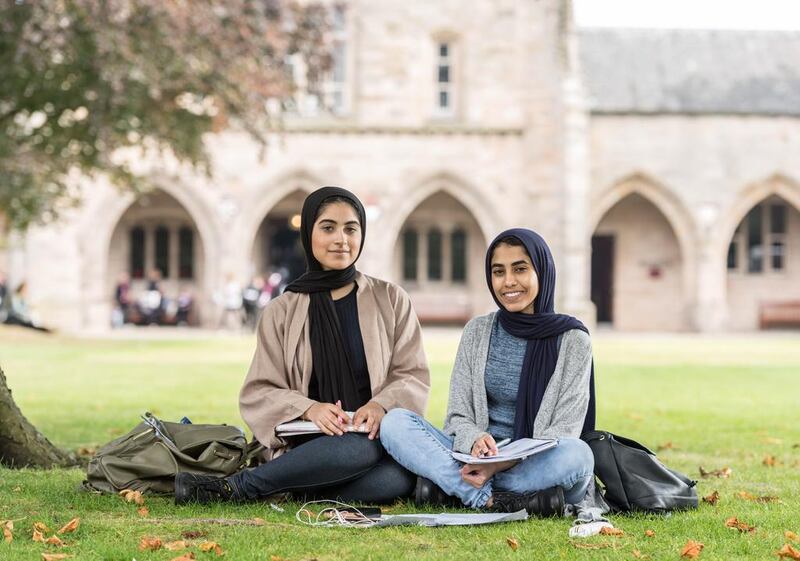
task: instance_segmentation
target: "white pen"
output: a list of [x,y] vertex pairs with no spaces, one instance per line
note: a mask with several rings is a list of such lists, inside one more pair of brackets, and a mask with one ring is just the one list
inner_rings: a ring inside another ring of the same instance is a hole
[[508,444],[511,443],[511,438],[506,438],[497,443],[496,442],[496,447],[499,448]]

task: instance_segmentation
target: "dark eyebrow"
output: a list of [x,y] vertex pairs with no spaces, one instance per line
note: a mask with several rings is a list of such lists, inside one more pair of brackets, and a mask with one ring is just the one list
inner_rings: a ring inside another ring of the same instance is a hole
[[[514,262],[511,264],[512,267],[520,265],[529,265],[528,261],[523,260],[519,260]],[[494,263],[490,266],[493,268],[498,267],[503,267],[505,266],[501,263]]]
[[[335,220],[329,219],[323,219],[318,223],[322,224],[325,223],[338,224]],[[357,220],[353,220],[345,223],[345,225],[355,225],[360,226],[360,224]]]

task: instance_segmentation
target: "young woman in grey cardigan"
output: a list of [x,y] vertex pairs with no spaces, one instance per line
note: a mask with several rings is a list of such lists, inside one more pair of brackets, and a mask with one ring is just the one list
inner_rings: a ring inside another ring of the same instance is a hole
[[[574,318],[553,312],[555,267],[548,245],[537,233],[524,229],[514,229],[501,233],[488,248],[486,263],[487,283],[500,310],[471,320],[464,329],[452,372],[449,401],[444,431],[438,430],[413,411],[394,409],[383,418],[380,435],[385,449],[402,465],[419,476],[416,501],[503,511],[527,510],[530,514],[562,515],[564,503],[574,504],[583,501],[593,477],[593,457],[590,448],[579,438],[583,431],[594,429],[593,363],[590,338],[584,325]],[[520,438],[558,438],[558,446],[517,462],[465,465],[452,458],[452,450],[477,456],[497,455],[497,441]]]

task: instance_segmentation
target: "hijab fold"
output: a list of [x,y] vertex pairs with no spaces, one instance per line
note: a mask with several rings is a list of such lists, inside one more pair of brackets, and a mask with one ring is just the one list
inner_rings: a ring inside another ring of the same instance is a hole
[[[527,341],[517,396],[514,426],[514,439],[533,436],[534,423],[557,362],[559,350],[558,340],[560,335],[572,329],[578,329],[588,334],[588,329],[577,319],[571,316],[554,312],[554,298],[556,274],[554,261],[548,245],[540,235],[528,229],[516,228],[501,232],[491,243],[486,254],[486,277],[491,294],[499,308],[497,316],[502,328],[511,335]],[[539,292],[534,302],[534,313],[510,312],[506,310],[494,293],[491,276],[491,260],[494,249],[501,240],[510,236],[516,238],[522,243],[531,259],[539,281]],[[594,430],[595,422],[594,366],[592,362],[589,384],[589,403],[582,431]]]
[[[359,397],[354,372],[345,348],[342,330],[330,291],[354,282],[357,272],[354,264],[360,255],[365,241],[366,219],[364,207],[358,198],[347,190],[337,187],[326,186],[314,191],[305,199],[301,214],[301,240],[305,253],[307,268],[305,273],[286,287],[286,291],[309,294],[310,300],[308,315],[313,368],[310,388],[316,387],[318,395],[311,397],[325,403],[335,403],[340,400],[345,411],[354,411],[363,405]],[[353,264],[342,270],[325,270],[313,254],[311,238],[315,220],[323,202],[332,197],[342,197],[351,203],[357,212],[362,234],[361,246]]]

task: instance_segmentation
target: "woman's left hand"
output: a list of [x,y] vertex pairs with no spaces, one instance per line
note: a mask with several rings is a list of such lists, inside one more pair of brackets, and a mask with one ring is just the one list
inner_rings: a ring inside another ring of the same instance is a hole
[[378,435],[381,422],[386,413],[382,406],[373,401],[370,401],[356,411],[353,418],[353,424],[357,427],[365,424],[369,434],[368,438],[373,441]]
[[476,488],[480,488],[497,473],[509,469],[515,465],[517,461],[509,461],[505,462],[499,462],[484,464],[465,464],[460,471],[462,480]]

